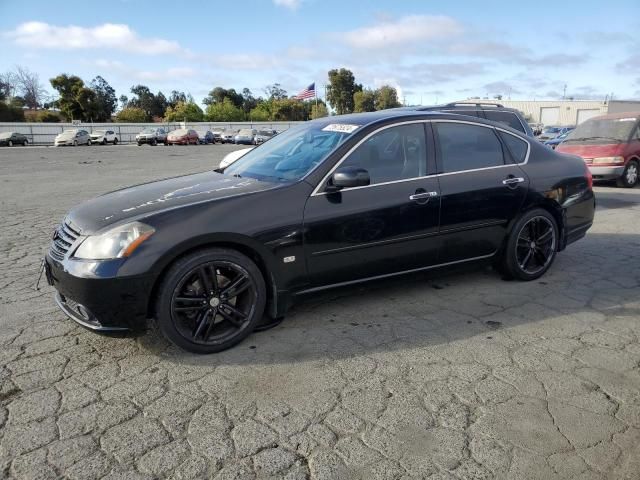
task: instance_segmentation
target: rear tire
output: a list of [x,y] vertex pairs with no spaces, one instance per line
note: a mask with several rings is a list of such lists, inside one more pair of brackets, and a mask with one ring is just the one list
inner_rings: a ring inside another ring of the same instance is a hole
[[13,141],[11,140],[8,141],[8,146],[11,147],[13,146]]
[[621,177],[617,179],[617,183],[618,187],[631,188],[635,187],[638,183],[640,173],[640,169],[638,161],[634,160],[628,161],[628,163]]
[[87,141],[86,145],[89,146],[91,146],[92,143],[91,140],[87,140]]
[[155,138],[151,141],[151,145],[153,146],[156,146],[157,144],[157,140]]
[[266,305],[266,286],[260,270],[252,260],[235,250],[218,248],[210,248],[197,251],[178,260],[169,269],[162,280],[155,306],[157,324],[161,332],[170,342],[190,352],[203,354],[219,352],[237,344],[249,335],[261,319]]
[[23,146],[27,146],[28,144],[28,140],[25,139],[22,144]]
[[546,210],[538,208],[524,213],[513,227],[504,249],[501,268],[498,269],[508,277],[526,281],[535,280],[544,274],[551,266],[557,253],[559,238],[559,231],[554,217]]

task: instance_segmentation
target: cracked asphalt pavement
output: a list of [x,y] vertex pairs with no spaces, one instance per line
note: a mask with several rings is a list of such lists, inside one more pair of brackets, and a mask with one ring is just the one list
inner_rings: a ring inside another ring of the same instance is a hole
[[196,356],[180,351],[153,332],[143,336],[115,338],[97,335],[75,325],[55,308],[52,288],[33,289],[41,256],[46,251],[53,227],[74,204],[101,193],[135,183],[214,167],[233,146],[141,147],[13,148],[0,150],[0,478],[141,479],[169,478],[262,479],[482,479],[640,479],[640,191],[598,186],[596,222],[586,237],[560,254],[550,271],[537,282],[505,282],[493,270],[481,266],[403,277],[315,295],[295,307],[279,327],[253,335],[233,349],[216,355]]

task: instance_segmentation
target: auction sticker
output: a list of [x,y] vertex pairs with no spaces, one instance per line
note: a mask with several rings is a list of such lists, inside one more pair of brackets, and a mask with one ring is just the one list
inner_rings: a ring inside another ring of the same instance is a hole
[[338,124],[330,124],[321,129],[323,131],[332,132],[336,132],[351,133],[357,129],[360,125]]

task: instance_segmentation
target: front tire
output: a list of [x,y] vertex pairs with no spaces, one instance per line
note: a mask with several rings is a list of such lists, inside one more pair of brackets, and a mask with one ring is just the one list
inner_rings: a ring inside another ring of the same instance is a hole
[[559,233],[555,218],[547,211],[539,208],[527,212],[519,219],[513,227],[503,253],[502,270],[507,276],[521,280],[528,281],[536,279],[543,275],[550,267],[554,260],[557,253],[559,238]]
[[264,313],[266,301],[266,286],[260,270],[252,260],[235,250],[218,248],[210,248],[194,252],[179,260],[169,269],[161,283],[156,304],[156,316],[159,329],[169,341],[190,352],[205,354],[218,352],[230,348],[244,339],[252,332]]
[[11,147],[13,146],[13,141],[11,140],[8,141],[8,146]]
[[118,138],[116,138],[118,137],[114,138],[113,143],[113,145],[117,145],[118,143]]
[[635,159],[628,162],[628,163],[621,177],[617,181],[618,186],[626,188],[631,188],[635,187],[638,183],[640,172],[640,168],[638,163]]
[[92,143],[91,140],[87,140],[87,141],[86,145],[89,146],[91,146]]
[[25,139],[22,144],[23,146],[27,146],[28,144],[28,140]]

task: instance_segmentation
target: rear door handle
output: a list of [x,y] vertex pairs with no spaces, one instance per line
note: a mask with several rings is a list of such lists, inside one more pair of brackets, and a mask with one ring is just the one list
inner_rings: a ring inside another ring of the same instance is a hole
[[513,178],[508,178],[503,180],[502,183],[505,185],[512,185],[521,183],[525,182],[525,179],[521,177],[511,177]]
[[438,192],[432,191],[430,192],[426,192],[416,193],[409,196],[410,201],[422,200],[431,198],[439,196]]

